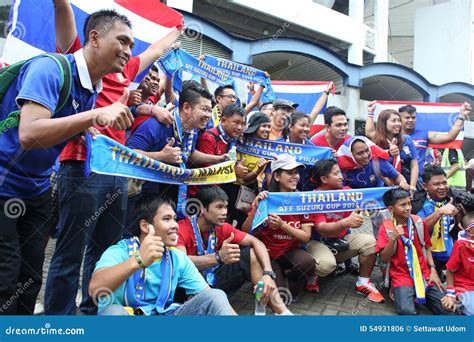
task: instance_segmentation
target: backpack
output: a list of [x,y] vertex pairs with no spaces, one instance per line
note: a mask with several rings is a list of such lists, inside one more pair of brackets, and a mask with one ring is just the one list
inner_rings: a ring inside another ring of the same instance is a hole
[[[26,60],[21,61],[11,65],[0,68],[0,104],[3,100],[4,96],[12,84],[16,79],[25,63],[37,58],[48,57],[53,59],[58,65],[61,72],[62,80],[58,104],[54,113],[59,112],[64,106],[69,98],[72,86],[72,76],[70,64],[67,58],[60,54],[48,53],[50,54],[42,54]],[[21,110],[17,110],[10,113],[5,117],[0,117],[0,135],[5,133],[8,129],[17,127],[19,126],[19,122]]]
[[[415,225],[416,232],[418,236],[422,249],[424,255],[426,258],[426,246],[425,241],[423,220],[419,216],[415,215],[410,215]],[[390,281],[389,277],[390,265],[390,260],[385,264],[381,263],[381,269],[384,274],[384,286],[388,288]],[[384,229],[388,229],[387,228],[390,223],[393,226],[392,220],[385,220],[382,224]],[[396,253],[397,248],[398,244],[398,240],[393,251],[392,256]]]

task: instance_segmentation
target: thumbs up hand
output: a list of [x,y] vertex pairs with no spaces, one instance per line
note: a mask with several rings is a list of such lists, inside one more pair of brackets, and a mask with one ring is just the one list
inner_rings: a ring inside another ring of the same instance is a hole
[[123,94],[118,100],[118,101],[106,107],[99,108],[93,111],[92,123],[94,126],[105,127],[112,127],[119,130],[124,130],[130,126],[134,120],[133,116],[128,107],[127,104],[129,96],[129,92],[128,88],[125,88]]
[[230,264],[234,263],[239,262],[240,258],[240,249],[238,244],[233,244],[232,242],[234,238],[234,233],[231,233],[229,237],[223,241],[221,248],[218,252],[221,259],[224,264]]
[[182,162],[182,153],[180,148],[178,147],[173,147],[175,140],[176,139],[172,138],[169,141],[163,148],[159,153],[159,157],[157,159],[167,164],[171,164],[176,165]]
[[458,209],[454,206],[453,202],[453,198],[451,198],[449,202],[444,206],[439,209],[440,213],[444,215],[454,216],[458,213]]
[[162,258],[165,247],[161,237],[155,235],[155,229],[153,225],[149,224],[148,227],[148,232],[146,236],[141,243],[139,252],[143,262],[146,267],[150,265],[155,261]]

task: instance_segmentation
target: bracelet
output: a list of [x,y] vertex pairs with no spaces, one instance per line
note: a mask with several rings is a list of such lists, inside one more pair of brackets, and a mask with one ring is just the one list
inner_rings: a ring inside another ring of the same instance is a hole
[[456,119],[463,121],[465,121],[465,118],[460,116]]
[[434,264],[430,264],[429,267],[433,269],[436,269],[436,266]]
[[325,90],[322,92],[328,95],[329,93],[329,91]]
[[374,112],[368,112],[367,116],[373,118],[375,114]]
[[453,298],[456,298],[456,294],[454,289],[447,289],[446,294],[446,296]]
[[146,268],[146,266],[143,261],[138,250],[134,252],[134,256],[140,268]]
[[219,251],[215,252],[215,257],[219,265],[222,265],[223,263],[219,253]]

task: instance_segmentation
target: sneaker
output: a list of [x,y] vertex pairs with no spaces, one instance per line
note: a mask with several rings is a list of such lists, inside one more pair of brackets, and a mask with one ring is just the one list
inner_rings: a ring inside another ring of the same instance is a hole
[[369,282],[369,283],[359,286],[356,285],[356,293],[367,295],[367,299],[374,302],[379,303],[380,303],[384,302],[384,298],[374,285],[373,283]]
[[318,280],[318,276],[313,276],[307,278],[306,286],[305,287],[307,291],[311,292],[315,292],[319,293],[320,289],[319,290]]

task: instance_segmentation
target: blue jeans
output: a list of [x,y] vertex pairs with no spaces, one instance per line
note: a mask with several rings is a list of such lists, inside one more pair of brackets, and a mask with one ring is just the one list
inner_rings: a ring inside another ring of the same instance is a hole
[[126,178],[105,175],[93,174],[89,177],[84,177],[84,162],[68,161],[61,164],[58,174],[59,200],[59,233],[54,254],[51,262],[46,285],[45,298],[45,313],[53,315],[76,315],[76,297],[78,289],[81,264],[83,257],[84,261],[82,284],[82,301],[79,309],[87,314],[93,314],[97,313],[97,308],[88,293],[89,282],[96,263],[104,251],[110,246],[118,242],[123,234],[126,210],[127,196],[127,182]]
[[[396,308],[399,315],[417,315],[417,313],[414,301],[415,297],[415,288],[412,286],[400,286],[398,287],[394,287],[394,292]],[[443,308],[441,302],[441,298],[445,295],[435,286],[430,286],[426,291],[426,303],[424,304],[433,314],[438,315],[453,315],[453,312],[448,311]]]
[[474,291],[466,291],[459,296],[459,298],[463,306],[462,307],[462,314],[470,316],[474,316]]
[[[180,306],[173,314],[177,316],[210,316],[231,315],[235,314],[230,304],[226,295],[222,290],[209,288],[201,292]],[[115,316],[120,315],[129,315],[121,305],[116,304],[106,307],[101,311],[100,315],[111,315]]]

